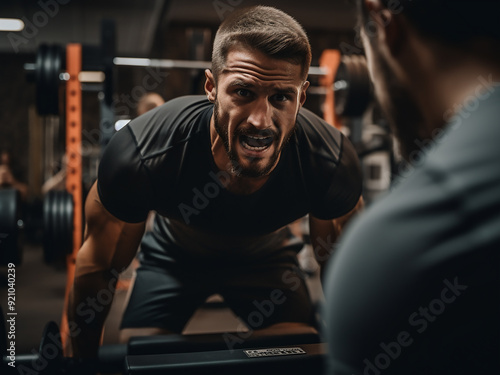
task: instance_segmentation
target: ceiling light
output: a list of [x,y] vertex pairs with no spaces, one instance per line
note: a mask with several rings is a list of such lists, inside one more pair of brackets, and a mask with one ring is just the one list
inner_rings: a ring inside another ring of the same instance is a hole
[[24,29],[24,23],[23,21],[19,19],[7,18],[0,18],[0,31],[20,31]]

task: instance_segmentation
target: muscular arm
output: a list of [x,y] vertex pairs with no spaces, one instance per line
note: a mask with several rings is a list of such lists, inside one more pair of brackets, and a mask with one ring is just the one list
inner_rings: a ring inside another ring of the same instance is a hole
[[320,266],[321,278],[322,278],[325,266],[333,250],[333,247],[342,231],[344,227],[356,213],[362,210],[364,206],[364,202],[362,197],[360,197],[355,207],[345,215],[332,220],[321,220],[309,214],[310,237],[316,260]]
[[112,298],[114,294],[118,273],[124,269],[134,258],[145,228],[145,223],[129,224],[118,219],[109,213],[100,202],[96,182],[89,192],[85,206],[86,218],[86,227],[85,240],[77,256],[74,282],[70,297],[68,316],[70,323],[76,324],[78,335],[71,338],[73,356],[87,358],[96,356],[100,340],[103,325],[110,308]]

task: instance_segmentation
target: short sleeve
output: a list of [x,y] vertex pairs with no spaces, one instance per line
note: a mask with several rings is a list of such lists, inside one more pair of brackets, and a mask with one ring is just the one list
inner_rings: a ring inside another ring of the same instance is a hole
[[362,189],[362,175],[359,160],[352,144],[346,137],[342,135],[341,140],[341,145],[338,163],[330,174],[318,176],[321,180],[317,183],[318,187],[317,193],[313,202],[311,214],[315,217],[326,220],[336,218],[344,215],[351,211],[357,203],[361,195]]
[[138,223],[146,220],[150,208],[149,200],[151,195],[150,190],[151,185],[149,176],[144,166],[134,138],[128,125],[113,136],[104,153],[99,166],[97,186],[99,197],[104,207],[114,216],[123,221],[131,223]]

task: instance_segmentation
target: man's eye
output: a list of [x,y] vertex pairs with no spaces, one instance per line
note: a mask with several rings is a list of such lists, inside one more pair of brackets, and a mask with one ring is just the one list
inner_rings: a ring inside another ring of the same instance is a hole
[[252,93],[248,90],[244,89],[238,89],[236,92],[239,96],[244,97],[249,97],[251,94]]
[[278,101],[279,102],[284,102],[288,100],[289,99],[287,95],[281,94],[275,94],[274,96],[274,100]]

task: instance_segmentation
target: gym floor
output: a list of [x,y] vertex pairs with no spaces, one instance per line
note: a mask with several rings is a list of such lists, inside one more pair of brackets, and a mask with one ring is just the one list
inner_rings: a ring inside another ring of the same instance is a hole
[[[44,326],[51,320],[60,324],[63,309],[66,280],[66,271],[62,266],[56,267],[47,265],[43,262],[41,245],[25,244],[22,265],[16,267],[16,325],[16,352],[21,353],[30,353],[34,350],[38,350]],[[198,309],[185,328],[184,334],[234,332],[242,323],[231,310],[214,302],[222,301],[219,296],[213,296],[207,301],[212,303]],[[127,290],[118,288],[107,320],[103,340],[105,344],[112,344],[118,342],[119,325],[121,321],[121,316],[126,302]],[[3,313],[7,313],[7,267],[0,267],[0,302]],[[318,272],[311,275],[307,280],[313,303],[322,299],[322,292]],[[310,255],[306,249],[302,251],[299,258],[306,264],[311,261]],[[120,276],[127,281],[133,275],[131,267]]]

